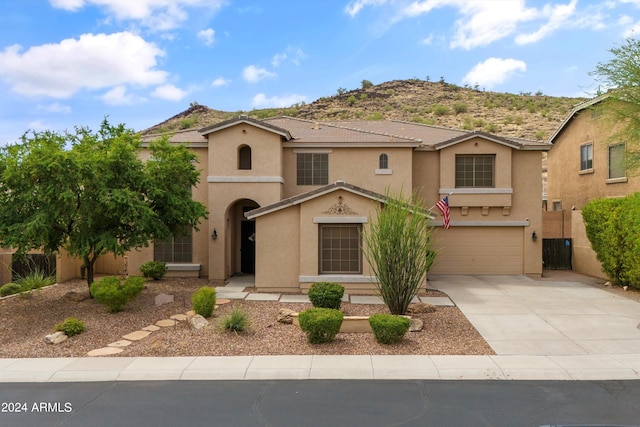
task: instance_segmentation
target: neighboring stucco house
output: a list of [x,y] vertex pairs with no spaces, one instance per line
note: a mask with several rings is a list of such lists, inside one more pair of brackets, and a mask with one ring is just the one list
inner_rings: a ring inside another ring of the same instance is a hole
[[583,206],[593,199],[625,196],[640,191],[640,177],[628,174],[625,161],[626,141],[611,141],[611,135],[615,134],[616,128],[607,120],[602,117],[598,108],[591,108],[606,99],[606,94],[580,104],[573,109],[549,140],[553,147],[548,153],[547,166],[547,187],[548,209],[552,211],[563,211],[570,222],[568,237],[573,239],[572,265],[575,271],[598,277],[604,277],[584,230],[581,213]]
[[[433,208],[433,224],[436,228],[436,246],[440,251],[431,274],[519,274],[540,276],[542,272],[541,227],[541,156],[551,146],[545,143],[397,121],[316,122],[288,117],[258,120],[242,116],[201,129],[178,131],[170,137],[172,142],[185,144],[196,153],[201,171],[200,184],[192,190],[193,196],[209,208],[209,219],[187,236],[153,244],[116,260],[111,254],[100,258],[95,272],[139,274],[139,264],[154,259],[168,262],[171,276],[200,276],[219,283],[238,273],[254,274],[257,290],[303,292],[315,281],[336,281],[345,285],[349,292],[372,292],[375,278],[362,252],[361,232],[369,227],[387,189],[405,192],[418,191],[429,208],[448,194],[451,214],[451,228],[444,230],[440,213]],[[62,256],[58,280],[78,276],[80,263]],[[142,142],[155,139],[160,135],[145,135]]]

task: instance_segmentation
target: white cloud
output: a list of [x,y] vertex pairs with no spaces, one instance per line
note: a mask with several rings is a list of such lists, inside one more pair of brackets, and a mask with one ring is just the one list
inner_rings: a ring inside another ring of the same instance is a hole
[[288,95],[284,96],[274,96],[269,98],[268,99],[264,93],[259,93],[253,97],[252,102],[252,106],[256,108],[281,107],[288,107],[301,102],[306,102],[306,96],[295,94]]
[[76,11],[87,5],[94,5],[106,10],[109,15],[121,21],[130,20],[137,21],[148,28],[159,31],[165,31],[178,27],[188,19],[186,8],[199,7],[215,11],[219,10],[225,2],[224,0],[50,0],[51,6],[71,11]]
[[63,114],[67,114],[71,113],[71,107],[57,102],[56,102],[46,105],[38,105],[36,109],[50,113]]
[[247,81],[251,83],[255,83],[266,78],[270,78],[278,75],[276,73],[270,72],[263,68],[256,67],[254,64],[249,66],[245,67],[242,73],[243,78]]
[[150,94],[153,96],[162,99],[172,101],[179,101],[183,99],[188,93],[188,91],[183,90],[173,85],[168,84],[168,85],[159,86]]
[[81,90],[96,90],[124,84],[134,84],[143,86],[162,84],[167,76],[167,72],[155,69],[157,62],[156,58],[165,54],[155,45],[130,32],[123,32],[111,34],[84,34],[78,39],[66,39],[57,44],[49,44],[31,47],[26,52],[18,45],[9,46],[0,53],[0,78],[8,82],[14,91],[20,94],[30,96],[44,96],[56,98],[67,98]]
[[31,131],[42,131],[47,130],[52,128],[41,120],[35,120],[28,123],[27,128]]
[[101,98],[106,104],[115,106],[124,105],[132,105],[136,103],[136,100],[133,95],[127,93],[127,89],[124,85],[120,85],[113,88],[104,94]]
[[215,41],[215,32],[213,29],[209,28],[208,29],[202,30],[197,33],[197,37],[200,39],[208,46],[212,45]]
[[308,56],[301,48],[292,46],[288,46],[284,52],[278,53],[273,56],[271,63],[273,67],[277,67],[283,63],[286,59],[290,63],[297,66],[300,65],[300,61],[304,59]]
[[420,43],[424,45],[429,45],[433,43],[434,38],[433,34],[430,34],[429,36],[423,39],[422,39]]
[[231,82],[231,80],[223,78],[224,77],[219,77],[215,79],[211,84],[214,87],[220,87],[229,85]]
[[380,5],[385,3],[389,0],[352,0],[345,8],[345,12],[353,17],[361,11],[365,6],[376,5]]
[[577,0],[572,0],[569,4],[545,5],[542,11],[542,15],[548,17],[548,21],[535,32],[527,34],[520,34],[515,38],[516,43],[522,45],[536,42],[540,40],[558,29],[565,27],[575,14],[577,2]]
[[523,72],[526,71],[526,63],[520,60],[512,59],[502,59],[493,57],[475,65],[465,76],[461,82],[472,85],[479,85],[488,88],[493,87],[505,81],[515,73],[519,71]]

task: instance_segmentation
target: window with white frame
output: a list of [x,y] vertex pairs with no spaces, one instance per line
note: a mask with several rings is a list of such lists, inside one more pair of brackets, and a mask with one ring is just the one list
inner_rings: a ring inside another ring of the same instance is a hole
[[617,143],[619,144],[610,145],[608,149],[609,154],[608,165],[609,170],[608,175],[609,179],[622,178],[626,177],[626,147],[624,143]]
[[358,274],[362,273],[361,230],[362,224],[319,224],[319,274]]
[[581,171],[593,169],[593,143],[589,143],[581,145],[580,150],[580,169]]

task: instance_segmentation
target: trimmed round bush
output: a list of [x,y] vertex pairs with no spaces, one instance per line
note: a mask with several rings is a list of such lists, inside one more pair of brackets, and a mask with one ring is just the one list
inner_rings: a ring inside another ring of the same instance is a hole
[[212,315],[215,308],[216,300],[216,292],[215,288],[207,287],[202,287],[192,295],[192,303],[194,312],[206,318],[210,317]]
[[8,283],[0,287],[0,297],[3,297],[18,293],[22,291],[22,287],[19,284],[15,283]]
[[163,278],[167,271],[167,266],[165,262],[159,261],[149,261],[144,263],[140,266],[140,270],[143,276],[149,278],[156,280]]
[[298,318],[301,329],[307,334],[308,342],[314,344],[329,342],[333,340],[339,331],[343,320],[343,313],[339,310],[327,308],[313,308],[301,312]]
[[110,312],[115,313],[123,310],[127,303],[137,297],[144,288],[144,278],[139,276],[130,276],[123,282],[117,277],[111,276],[95,281],[90,287],[90,293],[97,301],[107,306]]
[[83,333],[86,329],[84,323],[76,318],[66,318],[64,321],[55,326],[55,331],[61,331],[65,333],[69,337],[71,337]]
[[340,309],[341,304],[344,293],[344,288],[341,284],[333,282],[318,282],[309,287],[308,296],[313,306],[317,308],[328,308],[337,310]]
[[391,344],[400,342],[409,328],[410,324],[410,320],[407,318],[399,315],[383,314],[376,314],[369,317],[369,323],[373,331],[374,336],[377,342],[384,344]]

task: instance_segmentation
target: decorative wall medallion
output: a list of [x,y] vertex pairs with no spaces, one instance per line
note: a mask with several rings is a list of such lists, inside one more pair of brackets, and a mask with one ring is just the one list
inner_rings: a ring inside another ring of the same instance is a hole
[[338,196],[338,203],[331,206],[328,210],[323,212],[323,214],[338,215],[358,215],[357,212],[353,211],[349,206],[343,203],[342,196]]

